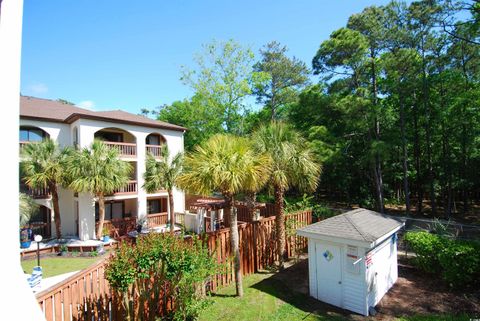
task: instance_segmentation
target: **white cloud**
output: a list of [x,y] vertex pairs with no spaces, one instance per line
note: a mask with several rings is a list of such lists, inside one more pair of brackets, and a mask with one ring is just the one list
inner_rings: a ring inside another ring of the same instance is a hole
[[84,100],[86,101],[82,101],[75,105],[81,108],[92,110],[94,110],[95,104],[93,101],[89,100]]
[[48,87],[46,84],[42,83],[36,83],[30,86],[31,93],[32,92],[34,94],[42,94],[48,92]]

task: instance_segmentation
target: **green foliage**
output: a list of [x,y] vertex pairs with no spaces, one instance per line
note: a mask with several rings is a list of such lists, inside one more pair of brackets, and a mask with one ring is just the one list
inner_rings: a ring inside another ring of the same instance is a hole
[[480,279],[480,243],[473,241],[466,241],[449,239],[444,236],[433,234],[423,231],[419,232],[407,232],[405,235],[405,240],[409,246],[416,254],[414,260],[415,264],[425,271],[431,273],[440,273],[445,281],[453,288],[460,288],[469,287],[474,288]]
[[89,253],[90,258],[91,257],[95,257],[98,256],[98,252],[95,250],[90,252]]
[[253,82],[253,93],[256,95],[258,103],[264,104],[266,109],[270,111],[270,120],[279,119],[279,109],[290,103],[296,101],[298,92],[303,87],[308,83],[308,76],[310,72],[304,62],[294,57],[290,58],[286,56],[287,48],[276,41],[273,41],[264,46],[260,51],[262,59],[253,66],[254,71]]
[[62,236],[61,227],[61,217],[57,189],[58,185],[66,185],[66,173],[68,157],[73,153],[72,149],[68,148],[60,149],[57,143],[48,138],[40,142],[25,144],[21,150],[21,159],[20,168],[22,181],[26,183],[29,187],[36,188],[49,188],[52,195],[52,200],[54,211],[56,232],[56,236],[59,240]]
[[31,218],[33,216],[36,214],[39,208],[39,205],[35,202],[33,198],[32,198],[26,194],[20,192],[19,197],[19,213],[20,227],[27,225]]
[[419,232],[407,232],[405,235],[405,240],[410,248],[416,253],[416,257],[414,259],[415,264],[425,271],[431,273],[435,273],[440,271],[440,263],[438,259],[438,255],[442,250],[446,244],[443,239],[440,238],[436,235],[423,231]]
[[186,190],[204,195],[208,195],[214,191],[218,191],[225,195],[234,195],[242,192],[260,190],[268,178],[270,159],[265,153],[257,153],[252,149],[252,144],[248,139],[229,135],[215,135],[203,144],[196,147],[195,151],[185,157],[184,172],[179,178],[178,182],[180,186]]
[[335,211],[334,211],[325,205],[321,204],[316,201],[314,196],[307,196],[307,194],[303,194],[301,198],[286,197],[284,201],[285,206],[285,210],[286,214],[291,213],[298,211],[310,209],[312,210],[312,214],[315,219],[319,221],[336,215]]
[[68,250],[68,248],[66,244],[61,244],[59,248],[60,250],[60,252],[67,252]]
[[69,188],[76,192],[85,192],[94,194],[98,199],[100,209],[99,213],[100,221],[96,234],[99,240],[102,236],[104,214],[104,196],[110,194],[115,190],[126,186],[130,178],[130,174],[132,171],[132,166],[127,162],[120,159],[118,150],[108,146],[100,140],[94,140],[90,147],[80,150],[76,150],[70,154],[66,160],[65,173],[65,178]]
[[[194,319],[205,305],[203,291],[208,278],[217,272],[218,267],[215,261],[208,253],[208,249],[203,246],[201,241],[193,238],[191,243],[187,242],[180,238],[167,234],[158,234],[152,233],[138,239],[136,248],[123,244],[109,260],[106,268],[105,275],[111,286],[125,300],[124,305],[130,318],[136,320],[135,310],[128,310],[132,302],[143,303],[148,301],[151,311],[158,311],[159,300],[165,303],[171,299],[174,305],[173,310],[167,317],[172,320],[189,320]],[[161,289],[166,291],[163,298],[158,297]]]
[[188,128],[189,129],[185,132],[184,141],[185,149],[189,151],[193,150],[195,146],[205,141],[213,135],[224,131],[222,124],[223,115],[220,110],[210,105],[203,102],[202,98],[198,95],[194,95],[190,100],[176,101],[171,104],[160,107],[157,113],[157,119]]
[[447,281],[450,286],[456,288],[473,287],[480,282],[480,244],[474,242],[456,241],[448,241],[446,247],[438,254],[438,258],[442,271],[443,278]]
[[242,128],[241,115],[245,106],[245,97],[251,93],[250,85],[252,74],[251,72],[254,55],[250,49],[244,47],[233,40],[224,42],[214,41],[203,45],[203,52],[194,57],[197,66],[194,70],[183,67],[181,80],[195,91],[195,95],[200,99],[202,104],[206,105],[215,110],[215,114],[220,115],[221,124],[227,133],[242,134]]

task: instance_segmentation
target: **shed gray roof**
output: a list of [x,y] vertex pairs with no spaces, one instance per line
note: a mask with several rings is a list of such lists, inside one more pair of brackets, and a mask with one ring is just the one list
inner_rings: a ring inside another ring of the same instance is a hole
[[374,242],[404,224],[401,220],[392,218],[370,210],[360,208],[329,218],[317,223],[298,229],[299,232],[304,232],[313,234],[322,235],[371,243]]

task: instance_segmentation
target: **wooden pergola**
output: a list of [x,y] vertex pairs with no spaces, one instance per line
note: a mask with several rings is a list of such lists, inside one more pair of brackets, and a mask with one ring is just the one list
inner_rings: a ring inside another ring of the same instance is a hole
[[[205,218],[204,222],[206,229],[216,230],[216,226],[220,228],[223,227],[229,227],[229,217],[223,216],[224,210],[227,206],[227,202],[223,199],[197,199],[197,201],[190,205],[190,209],[196,210],[197,214],[198,215]],[[235,201],[234,208],[237,208],[238,221],[250,221],[253,219],[247,217],[247,203],[242,201]],[[264,203],[255,202],[254,210],[258,210],[266,207],[266,204]]]

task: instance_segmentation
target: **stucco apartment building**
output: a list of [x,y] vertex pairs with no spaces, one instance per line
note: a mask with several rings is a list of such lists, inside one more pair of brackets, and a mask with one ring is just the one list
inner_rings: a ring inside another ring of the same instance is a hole
[[[90,146],[94,139],[101,139],[108,145],[119,150],[121,159],[130,163],[134,169],[129,184],[106,198],[106,207],[105,220],[116,219],[136,216],[140,218],[148,214],[166,212],[168,204],[166,191],[160,191],[149,195],[142,187],[144,183],[145,161],[147,152],[160,157],[160,147],[166,143],[172,156],[184,151],[184,133],[186,129],[179,126],[118,110],[108,111],[93,111],[80,108],[70,104],[57,101],[26,96],[20,96],[20,145],[37,142],[45,138],[49,138],[57,142],[60,147],[69,146],[81,148]],[[82,240],[95,239],[95,224],[98,217],[98,204],[92,194],[84,193],[77,194],[70,190],[59,188],[59,198],[62,227],[62,233],[67,236],[77,236]],[[32,219],[40,225],[45,238],[54,233],[53,208],[48,190],[41,189],[31,190],[20,181],[20,190],[32,196],[41,206],[38,216]],[[185,198],[183,191],[174,190],[175,212],[184,212]]]

